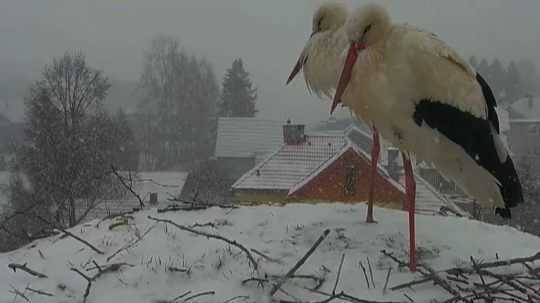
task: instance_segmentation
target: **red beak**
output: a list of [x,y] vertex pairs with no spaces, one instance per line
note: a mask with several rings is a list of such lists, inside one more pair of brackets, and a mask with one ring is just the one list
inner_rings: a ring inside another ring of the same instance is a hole
[[346,60],[342,71],[340,77],[336,91],[331,108],[330,114],[332,114],[337,106],[341,101],[341,98],[351,78],[353,67],[357,60],[359,51],[363,50],[366,47],[362,44],[358,43],[352,43],[349,48]]
[[297,62],[287,80],[286,85],[288,85],[295,77],[300,71],[302,68],[307,59],[307,57],[302,53],[299,58]]

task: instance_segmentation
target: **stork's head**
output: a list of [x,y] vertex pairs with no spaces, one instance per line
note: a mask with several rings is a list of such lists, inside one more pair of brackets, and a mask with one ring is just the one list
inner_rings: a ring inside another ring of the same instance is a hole
[[357,59],[359,52],[383,40],[391,27],[390,16],[385,8],[377,4],[372,3],[360,7],[353,12],[345,24],[346,33],[350,41],[350,45],[342,72],[338,84],[333,104],[331,109],[331,113],[334,111],[346,88],[351,78],[352,71]]
[[318,34],[326,32],[334,32],[340,28],[345,24],[347,17],[347,10],[342,4],[335,2],[329,2],[321,5],[316,11],[313,17],[312,26],[312,32],[309,39],[306,44],[306,46],[302,52],[287,81],[288,85],[303,67],[308,57],[309,47],[311,39]]

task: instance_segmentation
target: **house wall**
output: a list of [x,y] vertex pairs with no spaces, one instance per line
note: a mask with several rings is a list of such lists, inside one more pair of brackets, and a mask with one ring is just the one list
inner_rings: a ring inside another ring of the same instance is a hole
[[540,121],[536,122],[511,122],[511,127],[508,135],[510,148],[515,158],[516,162],[529,165],[534,172],[540,173]]
[[277,203],[286,203],[291,201],[287,198],[288,191],[281,191],[259,190],[235,190],[233,195],[235,202],[242,204],[254,204]]
[[[350,149],[312,180],[307,184],[296,192],[291,198],[296,200],[329,201],[336,201],[354,203],[368,201],[370,178],[370,166],[366,160]],[[401,191],[393,186],[388,180],[377,174],[376,179],[374,200],[376,205],[389,208],[403,208],[405,198],[405,194]],[[355,193],[351,195],[345,194],[346,173],[352,164],[358,171],[358,175]]]

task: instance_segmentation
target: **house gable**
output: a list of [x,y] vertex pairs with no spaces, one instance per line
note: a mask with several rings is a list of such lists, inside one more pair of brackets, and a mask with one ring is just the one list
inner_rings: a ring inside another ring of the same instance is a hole
[[[362,202],[368,200],[370,181],[370,161],[364,155],[357,152],[351,145],[347,145],[331,159],[326,162],[302,183],[290,190],[289,195],[290,199],[304,200],[336,201],[347,202]],[[402,187],[395,183],[392,183],[388,178],[379,173],[376,177],[374,202],[379,206],[390,208],[402,208],[405,197]],[[354,184],[351,191],[350,185],[345,185],[352,180]],[[349,174],[354,171],[353,179]]]

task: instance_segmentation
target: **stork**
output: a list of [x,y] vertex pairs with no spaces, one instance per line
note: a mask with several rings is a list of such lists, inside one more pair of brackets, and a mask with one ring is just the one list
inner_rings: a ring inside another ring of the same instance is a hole
[[452,180],[469,195],[475,198],[483,208],[495,208],[495,213],[505,218],[511,218],[511,209],[523,201],[522,189],[512,160],[500,137],[495,98],[487,82],[454,50],[434,34],[406,24],[393,24],[386,8],[376,4],[367,4],[354,11],[349,17],[345,26],[349,41],[349,48],[343,66],[331,111],[341,100],[354,111],[365,111],[383,136],[403,152],[409,215],[410,237],[410,268],[413,272],[416,266],[414,232],[414,182],[409,155],[414,155],[420,160],[432,163],[445,176]]
[[[341,66],[342,55],[347,49],[349,42],[344,27],[348,13],[346,8],[342,5],[336,2],[328,2],[321,5],[314,14],[312,22],[312,33],[298,59],[287,81],[288,85],[302,69],[308,90],[313,92],[319,97],[326,96],[332,99],[332,94],[336,88]],[[380,150],[379,136],[376,128],[373,127],[372,140],[371,163],[371,170],[370,172],[371,180],[368,199],[368,208],[366,221],[374,224],[373,211],[374,187]],[[365,120],[370,121],[360,112],[355,113]]]

